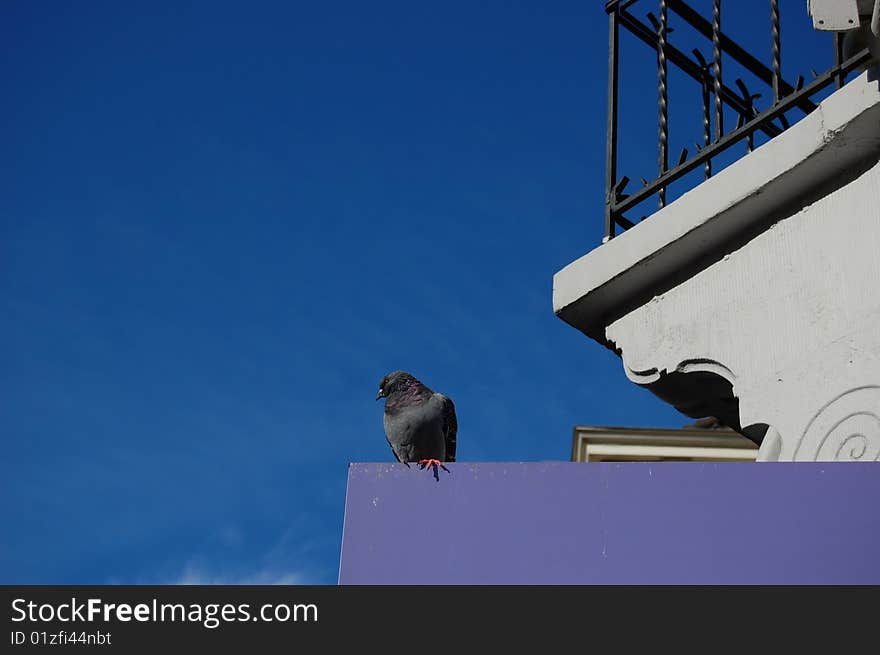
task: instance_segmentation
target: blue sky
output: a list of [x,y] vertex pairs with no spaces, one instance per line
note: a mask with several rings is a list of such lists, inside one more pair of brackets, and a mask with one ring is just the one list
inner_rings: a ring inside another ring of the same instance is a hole
[[[335,583],[348,462],[391,460],[375,395],[379,380],[390,370],[404,368],[456,401],[460,461],[566,460],[574,424],[678,427],[690,420],[627,381],[617,357],[553,316],[551,275],[597,245],[602,236],[607,28],[602,2],[380,2],[3,3],[0,210],[0,428],[5,456],[0,491],[0,583]],[[655,88],[652,51],[628,39],[645,64],[625,78],[621,171],[635,180],[656,165]],[[827,66],[830,44],[812,31],[801,0],[784,3],[799,52]],[[769,54],[762,1],[756,13],[730,17],[729,31]],[[692,125],[673,123],[672,143],[691,143],[701,135],[698,112]]]

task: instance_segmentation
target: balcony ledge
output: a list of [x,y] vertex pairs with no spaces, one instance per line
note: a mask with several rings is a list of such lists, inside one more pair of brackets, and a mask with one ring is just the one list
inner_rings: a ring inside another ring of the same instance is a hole
[[559,318],[621,355],[626,376],[693,418],[712,415],[762,445],[757,460],[880,460],[880,296],[875,280],[880,279],[880,84],[880,68],[874,66],[825,99],[813,113],[642,222],[559,271],[553,279],[553,307]]
[[840,178],[864,170],[866,162],[876,162],[880,146],[880,67],[873,67],[824,100],[813,113],[624,233],[601,245],[556,273],[553,279],[553,307],[556,314],[572,326],[601,340],[607,318],[620,316],[642,299],[651,297],[670,284],[725,253],[792,212],[822,195],[840,182]]

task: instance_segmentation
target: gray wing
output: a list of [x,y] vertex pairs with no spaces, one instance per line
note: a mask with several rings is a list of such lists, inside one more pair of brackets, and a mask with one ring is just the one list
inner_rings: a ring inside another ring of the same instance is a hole
[[387,440],[387,436],[386,439],[395,457],[398,462],[401,462],[401,460],[396,451],[396,450],[390,440]]
[[445,440],[445,444],[446,454],[445,461],[450,462],[455,462],[456,456],[457,420],[454,403],[451,399],[441,394],[437,394],[441,397],[442,414],[443,420],[443,432]]
[[392,439],[394,435],[394,428],[389,422],[388,416],[386,413],[383,418],[383,424],[387,442],[398,462],[402,461],[401,457]]
[[406,437],[406,432],[400,422],[395,420],[389,420],[387,413],[384,418],[384,427],[387,441],[397,461],[405,464],[409,461],[413,461],[412,443]]

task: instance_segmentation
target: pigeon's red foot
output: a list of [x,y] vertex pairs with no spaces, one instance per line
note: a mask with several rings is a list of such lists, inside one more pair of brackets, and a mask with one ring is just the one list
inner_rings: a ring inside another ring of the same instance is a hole
[[439,477],[438,468],[441,468],[448,473],[449,471],[440,460],[434,459],[425,459],[417,461],[420,469],[424,470],[425,468],[429,468],[433,470],[434,479],[439,481]]

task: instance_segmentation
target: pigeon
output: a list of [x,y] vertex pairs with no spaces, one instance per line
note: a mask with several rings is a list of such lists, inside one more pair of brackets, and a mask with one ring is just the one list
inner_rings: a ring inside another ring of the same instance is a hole
[[433,467],[436,479],[438,466],[445,469],[442,462],[454,462],[456,454],[457,419],[453,402],[450,398],[429,388],[409,373],[402,371],[395,371],[385,376],[380,383],[376,399],[385,398],[384,427],[387,440],[397,461],[402,463],[415,462],[422,468]]

